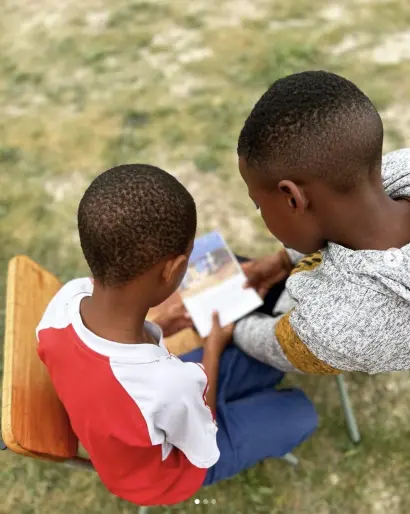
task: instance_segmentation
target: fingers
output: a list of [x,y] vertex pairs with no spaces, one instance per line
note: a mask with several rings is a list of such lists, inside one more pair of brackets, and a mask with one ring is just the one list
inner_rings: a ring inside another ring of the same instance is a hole
[[182,320],[177,323],[175,327],[176,332],[178,332],[185,329],[194,327],[193,326],[192,321],[187,319],[186,320]]
[[260,287],[261,282],[261,278],[259,275],[253,274],[252,276],[248,276],[246,282],[245,282],[243,287],[246,289],[250,288],[258,290]]
[[224,331],[228,334],[232,335],[233,333],[234,328],[235,324],[236,323],[230,323],[230,324],[225,327],[224,326]]
[[257,278],[254,276],[247,276],[247,279],[243,286],[243,288],[247,289],[248,288],[255,288],[257,283]]
[[254,274],[248,274],[246,277],[246,281],[243,287],[246,288],[256,288],[260,280],[259,276]]
[[263,287],[262,287],[257,291],[259,295],[262,299],[267,295],[268,291],[268,289]]
[[163,331],[164,335],[164,337],[170,337],[185,329],[191,329],[193,328],[193,324],[191,319],[183,318],[178,318],[178,319],[172,322],[165,325],[160,325]]
[[185,309],[185,307],[183,303],[181,302],[176,304],[171,307],[171,312],[174,313],[182,313]]
[[242,269],[247,279],[243,286],[245,289],[248,288],[252,287],[254,279],[255,278],[251,276],[250,277],[253,266],[253,262],[252,261],[241,264]]
[[182,317],[187,319],[191,318],[183,303],[180,303],[175,305],[171,306],[168,312],[169,317],[174,318]]
[[253,264],[253,261],[247,261],[249,262],[242,263],[241,266],[242,270],[246,273],[246,271],[247,271],[252,268]]
[[172,313],[172,318],[174,321],[174,326],[177,332],[186,328],[193,328],[193,322],[191,316],[183,304],[182,304],[177,306],[177,307]]
[[234,325],[236,324],[232,323],[228,324],[223,327],[221,327],[220,317],[218,312],[214,311],[212,314],[212,330],[214,333],[217,332],[224,333],[222,334],[228,335],[233,333]]

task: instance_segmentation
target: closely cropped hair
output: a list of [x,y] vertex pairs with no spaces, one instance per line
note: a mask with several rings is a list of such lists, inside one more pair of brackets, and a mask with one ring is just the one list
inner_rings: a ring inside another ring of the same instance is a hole
[[190,194],[176,178],[161,169],[146,164],[131,164],[116,167],[108,170],[96,177],[86,191],[80,203],[78,213],[78,226],[82,250],[93,276],[105,286],[117,286],[125,283],[138,276],[168,256],[177,256],[186,252],[189,244],[195,235],[197,219],[195,202]]
[[250,168],[259,173],[260,178],[273,185],[283,179],[304,179],[308,176],[324,179],[337,190],[347,191],[373,171],[380,168],[383,138],[383,125],[377,110],[368,97],[353,83],[335,74],[323,71],[309,71],[291,75],[276,81],[260,99],[245,122],[238,141],[238,155],[245,159]]

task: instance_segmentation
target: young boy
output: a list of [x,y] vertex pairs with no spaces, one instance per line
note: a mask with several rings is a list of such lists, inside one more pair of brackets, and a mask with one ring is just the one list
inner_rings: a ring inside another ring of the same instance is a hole
[[302,258],[287,281],[287,291],[280,296],[272,315],[254,314],[238,323],[234,333],[235,343],[250,355],[281,370],[323,374],[336,374],[342,371],[359,371],[373,373],[410,369],[410,148],[389,154],[382,161],[383,127],[379,114],[370,100],[351,82],[334,74],[321,71],[310,71],[289,76],[274,83],[255,105],[240,134],[238,148],[240,173],[269,230],[290,250],[245,265],[250,284],[265,294],[269,287],[285,279],[295,264]]
[[160,169],[146,165],[125,165],[108,170],[95,179],[84,194],[79,207],[78,222],[81,246],[93,277],[74,280],[65,285],[50,303],[38,328],[39,355],[47,367],[58,395],[65,407],[74,430],[104,483],[111,492],[136,504],[151,505],[178,503],[190,497],[201,487],[229,477],[267,457],[280,457],[312,434],[317,422],[313,406],[299,390],[274,390],[284,374],[249,357],[232,347],[224,350],[230,339],[232,328],[220,328],[216,315],[205,348],[179,358],[170,354],[163,343],[163,335],[170,335],[188,322],[185,318],[173,315],[159,320],[160,326],[145,321],[149,309],[161,303],[175,291],[185,273],[196,230],[196,208],[192,197],[176,179]]

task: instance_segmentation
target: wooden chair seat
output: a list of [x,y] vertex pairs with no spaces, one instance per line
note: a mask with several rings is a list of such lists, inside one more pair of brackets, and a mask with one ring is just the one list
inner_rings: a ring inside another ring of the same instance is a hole
[[[78,440],[71,428],[68,417],[55,392],[46,369],[37,354],[36,328],[49,302],[61,286],[59,279],[26,256],[17,256],[10,261],[8,269],[6,301],[6,313],[2,416],[2,438],[9,449],[20,454],[37,458],[56,460],[80,459],[87,456],[82,449],[78,454]],[[201,345],[201,339],[193,330],[186,330],[166,340],[169,350],[175,354],[184,353]],[[159,312],[157,307],[148,317],[153,318]]]

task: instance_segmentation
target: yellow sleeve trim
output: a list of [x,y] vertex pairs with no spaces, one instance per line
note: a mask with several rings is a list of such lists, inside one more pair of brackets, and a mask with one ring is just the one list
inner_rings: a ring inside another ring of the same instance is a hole
[[[286,357],[295,368],[305,373],[314,374],[340,374],[341,371],[318,359],[299,338],[293,329],[290,323],[290,316],[291,312],[282,317],[276,325],[275,330],[277,339]],[[311,271],[319,266],[323,260],[320,251],[302,258],[293,270],[290,275],[304,271]]]
[[291,312],[282,317],[276,325],[275,329],[276,337],[288,361],[298,370],[310,374],[329,374],[333,375],[340,374],[341,371],[318,359],[299,338],[293,329],[290,323],[290,316]]
[[303,271],[310,271],[314,269],[320,265],[322,261],[322,256],[320,252],[316,252],[301,259],[293,270],[292,269],[291,275]]

